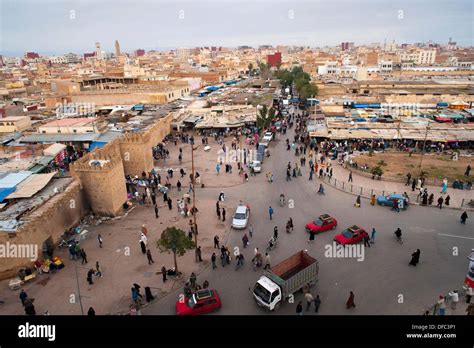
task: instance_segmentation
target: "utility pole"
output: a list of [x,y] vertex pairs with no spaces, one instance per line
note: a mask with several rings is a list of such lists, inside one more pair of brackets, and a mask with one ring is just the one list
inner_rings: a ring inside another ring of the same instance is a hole
[[78,278],[77,265],[75,265],[75,271],[77,287],[78,292],[79,302],[81,310],[81,314],[84,315],[83,305],[82,304],[82,298],[81,298],[79,282]]
[[192,185],[193,201],[193,205],[194,235],[195,247],[197,250],[197,238],[198,230],[196,218],[196,214],[195,201],[196,203],[195,193],[196,189],[195,184],[195,177],[194,156],[194,150],[198,148],[199,146],[195,148],[193,144],[191,144],[191,148],[192,168]]
[[429,127],[429,123],[428,121],[426,128],[424,140],[423,145],[422,151],[420,157],[419,170],[418,177],[420,177],[421,173],[422,161],[425,150],[426,143],[427,139],[428,132],[430,128]]

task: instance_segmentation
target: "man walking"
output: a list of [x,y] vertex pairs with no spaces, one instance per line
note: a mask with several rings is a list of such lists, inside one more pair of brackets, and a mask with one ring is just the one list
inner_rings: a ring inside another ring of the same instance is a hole
[[102,248],[102,245],[103,241],[101,235],[102,234],[98,234],[98,240],[100,248]]
[[350,171],[349,176],[348,182],[353,182],[352,171]]
[[461,222],[462,224],[466,224],[466,219],[467,221],[468,216],[466,211],[464,211],[461,216]]
[[163,265],[161,269],[162,276],[163,280],[163,283],[165,283],[167,279],[167,270],[164,265]]
[[313,297],[310,292],[307,292],[305,295],[305,299],[307,304],[306,311],[310,311],[309,310],[314,299],[313,298]]
[[95,276],[96,275],[98,277],[102,277],[102,274],[100,266],[98,261],[96,261],[96,266],[95,264],[96,270]]
[[351,290],[350,293],[350,294],[348,299],[346,303],[346,309],[349,309],[357,306],[355,304],[354,301],[355,296],[354,294]]
[[315,308],[315,313],[318,313],[321,302],[319,294],[318,294],[314,300]]
[[369,238],[368,233],[364,238],[364,247],[370,247],[370,236]]
[[196,261],[198,262],[202,262],[202,257],[201,246],[198,246],[195,253],[196,253]]
[[437,207],[439,207],[439,209],[442,209],[442,206],[444,201],[442,197],[440,197],[439,196],[438,201]]
[[94,275],[94,271],[93,269],[89,269],[88,273],[87,274],[87,280],[90,286],[91,285],[93,284],[92,277],[93,273]]
[[269,212],[270,220],[272,220],[272,218],[274,211],[272,207],[270,205],[268,212]]
[[157,219],[159,218],[159,210],[157,205],[155,203],[154,208],[156,220]]
[[373,244],[375,244],[375,241],[376,231],[374,227],[372,230],[371,236],[371,240],[369,241]]
[[407,179],[405,186],[409,186],[410,184],[411,177],[411,173],[409,173],[406,175]]
[[211,257],[212,268],[214,269],[217,268],[216,263],[216,255],[214,252]]
[[265,253],[265,264],[264,269],[269,269],[270,267],[270,255],[267,253]]
[[219,241],[219,237],[216,235],[214,238],[214,248],[220,249]]
[[302,303],[300,300],[299,303],[297,305],[296,310],[296,314],[302,316],[303,314],[303,308]]
[[154,261],[152,257],[150,249],[148,249],[146,253],[146,254],[148,261],[149,265],[153,263],[154,263]]
[[81,255],[82,260],[82,264],[86,263],[86,264],[88,263],[87,259],[87,255],[84,249],[81,249],[80,255]]
[[222,221],[225,222],[226,211],[224,207],[222,209]]
[[472,166],[468,165],[464,174],[467,178],[468,177],[470,176],[471,167]]

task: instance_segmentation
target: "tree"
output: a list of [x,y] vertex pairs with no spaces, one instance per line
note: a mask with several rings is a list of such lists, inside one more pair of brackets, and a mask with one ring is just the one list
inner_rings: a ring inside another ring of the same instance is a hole
[[162,233],[160,238],[157,242],[157,248],[162,252],[166,251],[173,252],[174,260],[174,266],[177,273],[178,271],[177,256],[183,256],[187,250],[195,249],[195,242],[189,239],[186,235],[184,231],[175,227],[167,227]]
[[305,100],[312,97],[316,96],[318,93],[318,88],[316,85],[309,83],[307,83],[298,91],[300,99]]

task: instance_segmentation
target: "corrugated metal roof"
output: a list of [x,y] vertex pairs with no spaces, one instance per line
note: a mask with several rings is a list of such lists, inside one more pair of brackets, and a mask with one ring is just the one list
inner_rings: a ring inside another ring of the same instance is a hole
[[6,176],[4,178],[0,179],[0,188],[10,188],[15,187],[20,183],[27,178],[32,175],[32,172],[28,171],[21,171],[17,173],[10,173]]
[[65,142],[69,142],[67,141],[76,142],[90,142],[95,140],[100,137],[100,133],[84,133],[82,134],[37,134],[27,135],[20,138],[17,142],[24,143],[44,143]]

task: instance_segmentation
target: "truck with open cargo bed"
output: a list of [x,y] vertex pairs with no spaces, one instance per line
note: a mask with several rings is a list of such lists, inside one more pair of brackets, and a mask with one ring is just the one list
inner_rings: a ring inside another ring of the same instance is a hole
[[258,305],[266,309],[271,311],[279,308],[282,302],[297,291],[301,289],[305,286],[311,286],[317,282],[317,275],[319,270],[318,261],[309,255],[306,250],[302,250],[291,256],[268,270],[265,270],[264,273],[258,280],[254,287],[253,294],[255,300]]

